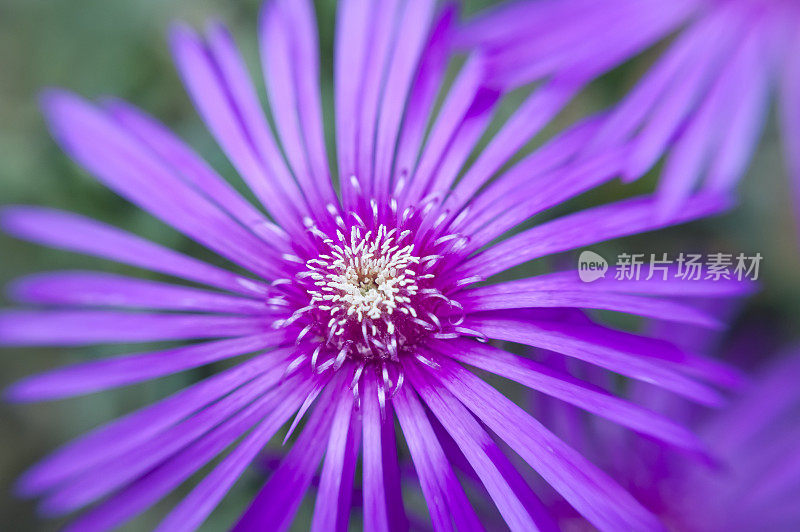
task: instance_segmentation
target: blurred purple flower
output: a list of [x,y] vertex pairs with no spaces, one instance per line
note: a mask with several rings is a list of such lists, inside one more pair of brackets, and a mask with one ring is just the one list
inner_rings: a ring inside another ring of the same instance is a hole
[[[546,73],[554,61],[558,63],[561,78],[568,74],[590,80],[662,38],[668,32],[680,30],[677,36],[646,75],[612,111],[591,142],[586,143],[587,153],[597,153],[629,140],[632,146],[623,167],[623,178],[632,181],[646,174],[666,154],[658,192],[660,217],[668,218],[677,214],[696,188],[711,191],[731,191],[743,176],[759,140],[773,91],[779,92],[780,118],[787,165],[800,209],[800,61],[796,52],[800,47],[800,5],[794,0],[614,0],[609,2],[594,0],[541,1],[517,2],[491,11],[465,26],[461,39],[468,45],[480,45],[489,50],[492,79],[502,85],[528,83]],[[574,58],[574,68],[566,69],[562,57]],[[577,43],[584,40],[583,52],[576,52]],[[559,25],[560,31],[539,31]]]
[[[800,525],[800,509],[796,503],[800,494],[800,426],[797,415],[800,408],[800,390],[796,385],[800,376],[800,349],[781,353],[765,366],[724,410],[708,412],[656,390],[635,384],[627,396],[647,404],[653,409],[694,428],[707,445],[714,463],[704,464],[648,438],[644,438],[607,423],[575,423],[578,412],[573,408],[553,403],[543,406],[551,423],[560,424],[564,438],[592,458],[664,522],[668,528],[676,530],[754,532],[762,530],[797,530]],[[591,530],[591,526],[557,497],[545,499],[560,525],[575,530]],[[573,421],[565,425],[565,418]]]
[[[491,338],[558,351],[706,404],[719,404],[719,394],[696,379],[718,379],[718,371],[664,342],[617,331],[588,321],[579,309],[603,309],[677,322],[714,325],[707,315],[672,300],[674,296],[732,296],[748,289],[731,282],[581,283],[574,271],[476,287],[476,283],[536,258],[666,225],[652,216],[653,199],[635,198],[558,218],[494,242],[527,219],[615,176],[621,148],[594,158],[576,158],[582,141],[598,127],[596,119],[581,123],[491,180],[562,104],[549,101],[519,109],[454,186],[459,173],[488,124],[501,91],[485,87],[486,58],[472,53],[447,91],[435,119],[431,112],[452,52],[453,9],[436,12],[433,1],[388,2],[381,10],[354,0],[340,3],[335,50],[335,95],[338,192],[331,177],[323,134],[314,12],[310,1],[284,0],[266,3],[260,21],[261,54],[276,140],[230,34],[219,24],[210,25],[205,40],[182,25],[170,37],[177,66],[199,113],[271,220],[233,189],[180,140],[153,119],[119,100],[97,106],[59,89],[46,93],[42,105],[55,138],[75,160],[116,192],[233,264],[236,273],[74,214],[33,207],[6,207],[1,220],[5,230],[19,238],[120,262],[206,286],[214,290],[93,272],[56,272],[31,276],[15,283],[10,292],[19,302],[67,308],[5,311],[0,317],[0,343],[9,346],[56,345],[203,340],[209,341],[80,364],[26,379],[12,387],[6,396],[17,402],[54,399],[128,385],[251,353],[251,358],[68,444],[23,475],[18,492],[43,498],[41,509],[50,516],[68,513],[100,501],[70,525],[73,530],[112,529],[146,510],[230,447],[229,451],[162,522],[161,530],[189,530],[200,525],[265,445],[293,418],[285,442],[307,412],[309,416],[282,462],[239,521],[239,529],[286,529],[323,460],[312,523],[313,530],[346,529],[356,466],[361,455],[364,524],[367,529],[405,528],[393,416],[397,416],[436,529],[481,527],[431,423],[435,417],[464,454],[509,527],[517,531],[551,526],[542,506],[487,430],[491,430],[600,530],[658,528],[655,518],[602,472],[461,363],[488,370],[694,453],[701,449],[692,433],[660,416],[479,340]],[[719,195],[701,195],[690,200],[676,223],[716,213],[727,204]],[[531,109],[547,112],[531,121]]]

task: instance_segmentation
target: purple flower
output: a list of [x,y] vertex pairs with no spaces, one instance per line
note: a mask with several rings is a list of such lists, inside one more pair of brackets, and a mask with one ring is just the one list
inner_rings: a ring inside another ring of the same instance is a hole
[[[489,431],[521,457],[593,524],[605,530],[658,528],[657,520],[610,478],[461,363],[496,373],[694,453],[700,444],[688,430],[656,414],[486,342],[494,339],[558,351],[706,404],[718,404],[720,395],[698,380],[713,379],[717,371],[667,343],[618,331],[591,322],[580,309],[602,309],[685,323],[716,324],[706,315],[671,299],[676,296],[732,296],[747,289],[731,282],[580,283],[576,272],[559,272],[497,284],[478,283],[530,260],[666,225],[652,216],[653,198],[635,198],[569,215],[505,236],[522,222],[617,175],[622,148],[593,157],[577,157],[581,144],[599,125],[595,118],[581,123],[495,176],[564,103],[538,100],[520,107],[470,166],[464,165],[486,129],[501,93],[485,85],[486,59],[480,51],[470,55],[446,92],[438,115],[431,112],[452,52],[453,9],[436,12],[433,1],[390,3],[382,10],[353,0],[340,3],[335,50],[335,97],[338,186],[334,186],[324,142],[314,15],[310,2],[287,0],[266,3],[260,22],[261,53],[275,136],[230,35],[214,23],[203,39],[185,26],[174,29],[170,42],[180,73],[203,120],[269,217],[242,197],[179,139],[147,115],[120,101],[106,101],[100,107],[59,89],[45,93],[42,105],[55,138],[75,160],[116,192],[228,261],[230,268],[213,265],[81,216],[37,207],[6,207],[1,220],[5,230],[19,238],[124,263],[206,287],[90,272],[49,272],[19,280],[10,291],[19,302],[57,308],[7,311],[0,315],[0,343],[10,346],[182,341],[198,342],[80,364],[30,378],[13,386],[6,395],[17,402],[56,399],[130,384],[242,356],[253,356],[154,404],[97,429],[58,450],[23,476],[18,492],[43,498],[41,508],[48,515],[62,515],[98,502],[71,525],[77,531],[113,528],[147,509],[227,450],[222,458],[163,521],[162,530],[197,528],[266,444],[289,423],[284,442],[307,417],[281,463],[239,521],[239,529],[286,529],[322,462],[312,524],[314,530],[346,529],[359,456],[365,529],[405,528],[394,420],[398,420],[435,528],[479,529],[476,514],[452,467],[453,448],[463,455],[509,527],[517,531],[551,526],[542,506]],[[718,195],[697,195],[672,223],[720,212],[727,202]],[[440,434],[452,439],[456,447],[444,447]]]
[[[557,64],[579,77],[592,78],[658,41],[667,32],[680,29],[679,34],[644,77],[612,111],[592,142],[587,143],[588,153],[596,153],[628,140],[632,146],[623,167],[623,179],[632,181],[646,174],[666,154],[658,191],[660,216],[668,218],[676,214],[694,190],[731,191],[743,176],[759,140],[773,91],[778,93],[786,162],[800,207],[800,62],[795,52],[800,45],[800,8],[794,0],[692,0],[662,1],[616,0],[609,2],[570,0],[563,2],[523,2],[504,7],[477,19],[464,29],[466,45],[479,44],[492,50],[493,79],[498,83],[527,83]],[[539,32],[540,27],[552,27],[560,23],[561,32]],[[585,55],[587,62],[564,63],[563,58],[573,60]],[[501,29],[508,24],[516,41]],[[587,40],[582,53],[578,52],[581,40]],[[477,32],[482,26],[493,31]]]
[[[800,433],[797,412],[800,407],[800,392],[796,385],[800,372],[800,352],[795,348],[778,355],[775,360],[765,365],[724,410],[709,412],[658,391],[635,385],[627,395],[695,429],[706,444],[713,462],[702,463],[650,439],[638,436],[606,423],[572,423],[565,437],[588,455],[596,457],[597,462],[672,529],[698,531],[729,530],[739,532],[766,530],[796,530],[800,524],[800,511],[796,503],[799,494],[800,456],[797,443]],[[576,530],[592,528],[557,497],[547,503],[560,523]],[[551,419],[579,419],[574,408],[549,403],[545,408]]]

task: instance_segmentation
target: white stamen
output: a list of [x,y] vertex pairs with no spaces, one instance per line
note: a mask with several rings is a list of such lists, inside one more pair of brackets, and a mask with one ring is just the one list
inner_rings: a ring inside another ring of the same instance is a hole
[[[375,335],[380,332],[372,321],[378,322],[398,309],[406,308],[418,290],[415,271],[411,268],[421,260],[414,253],[414,244],[403,246],[394,243],[396,230],[389,231],[381,224],[376,231],[369,231],[361,238],[361,231],[355,227],[351,228],[349,240],[343,233],[336,231],[340,244],[329,243],[330,255],[323,254],[305,264],[314,275],[316,289],[308,290],[312,303],[317,309],[329,311],[332,317],[328,326],[339,330],[351,318],[362,324],[362,330],[366,341],[368,333]],[[333,315],[341,310],[346,317],[341,320],[334,319]],[[301,272],[299,276],[309,276],[309,272]],[[335,334],[340,335],[343,331],[337,330]],[[393,327],[387,334],[393,334]]]

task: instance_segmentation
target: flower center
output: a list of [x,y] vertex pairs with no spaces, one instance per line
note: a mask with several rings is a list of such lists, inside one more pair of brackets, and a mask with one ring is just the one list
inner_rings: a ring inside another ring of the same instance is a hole
[[425,212],[411,208],[398,212],[396,200],[382,206],[373,199],[367,209],[350,211],[343,215],[332,205],[327,207],[330,218],[323,217],[318,221],[307,217],[302,221],[313,238],[313,244],[285,257],[294,264],[292,278],[273,280],[273,297],[267,298],[277,311],[292,313],[285,318],[272,322],[275,328],[292,328],[297,330],[296,343],[309,342],[311,366],[321,373],[329,368],[337,370],[348,360],[355,362],[357,369],[376,362],[381,372],[388,368],[399,368],[402,357],[424,358],[424,347],[429,339],[448,339],[475,332],[463,327],[463,306],[447,294],[480,279],[475,278],[457,279],[447,276],[453,262],[458,259],[466,239],[455,233],[442,236],[438,230],[439,218],[428,219]]
[[313,286],[306,290],[313,306],[329,315],[327,326],[329,338],[343,337],[349,332],[361,333],[362,338],[367,344],[382,343],[381,339],[398,334],[394,316],[397,312],[410,317],[417,317],[413,301],[419,290],[416,268],[421,260],[414,253],[414,244],[404,242],[409,232],[398,234],[396,229],[388,230],[383,224],[374,231],[365,231],[359,226],[351,227],[349,239],[337,230],[337,240],[325,239],[324,243],[328,249],[317,258],[306,261],[308,275],[313,281]]

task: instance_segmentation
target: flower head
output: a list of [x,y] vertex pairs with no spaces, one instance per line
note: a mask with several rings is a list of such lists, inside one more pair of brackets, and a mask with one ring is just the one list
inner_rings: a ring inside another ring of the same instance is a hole
[[[799,428],[795,414],[800,404],[800,395],[793,384],[800,374],[800,359],[796,348],[781,353],[757,371],[751,381],[743,384],[725,408],[709,412],[658,391],[635,384],[627,394],[694,429],[706,443],[711,461],[700,462],[654,441],[603,423],[574,423],[565,438],[591,457],[670,527],[680,530],[705,531],[723,530],[752,531],[767,529],[792,530],[800,524],[800,517],[795,504],[798,487],[797,433]],[[562,524],[570,523],[573,528],[580,529],[587,524],[556,496],[549,504],[552,512]],[[553,419],[560,417],[575,419],[573,407],[550,403],[541,408]]]
[[[624,148],[614,147],[595,157],[578,157],[582,142],[598,128],[597,118],[583,121],[506,170],[500,171],[564,104],[569,93],[532,96],[469,165],[465,164],[486,131],[502,91],[486,84],[486,55],[471,53],[450,86],[442,83],[452,50],[454,14],[450,7],[437,12],[433,1],[389,2],[384,10],[353,0],[340,2],[335,53],[336,173],[329,168],[323,133],[314,13],[310,1],[280,0],[265,4],[260,23],[261,54],[275,135],[230,35],[218,24],[211,24],[204,39],[183,25],[173,30],[171,44],[178,68],[198,111],[260,205],[253,206],[169,130],[128,104],[110,100],[99,107],[64,91],[48,91],[42,103],[56,141],[78,162],[110,188],[231,263],[222,268],[83,217],[42,208],[12,207],[2,213],[2,227],[20,238],[129,264],[207,288],[84,271],[38,274],[15,283],[11,293],[21,302],[69,308],[6,311],[0,318],[0,343],[19,346],[203,340],[195,343],[80,364],[29,378],[8,390],[14,400],[52,399],[126,385],[248,354],[252,357],[68,444],[29,471],[19,482],[20,493],[43,497],[42,510],[61,515],[101,501],[73,523],[75,529],[110,529],[143,512],[227,449],[227,453],[164,520],[161,529],[180,530],[198,527],[266,444],[287,424],[284,439],[295,438],[281,463],[239,522],[240,529],[287,528],[322,461],[312,529],[343,529],[347,526],[356,466],[360,456],[365,527],[382,530],[407,523],[400,487],[394,417],[398,420],[436,529],[473,529],[480,525],[436,432],[438,424],[462,453],[508,525],[518,531],[548,526],[548,516],[488,430],[504,441],[594,524],[603,529],[657,528],[654,517],[602,472],[462,364],[478,367],[537,389],[682,448],[697,450],[698,442],[685,428],[487,342],[492,339],[538,346],[587,361],[705,403],[718,403],[718,393],[683,371],[708,379],[715,373],[671,345],[595,324],[580,309],[602,309],[673,321],[714,325],[707,316],[661,295],[735,295],[744,289],[733,282],[582,284],[575,272],[559,272],[503,283],[480,282],[534,259],[666,225],[652,217],[653,199],[635,198],[559,218],[503,238],[523,221],[617,175]],[[722,196],[697,195],[672,223],[717,213],[727,202]],[[431,112],[440,89],[444,96],[438,113]]]
[[[778,92],[786,162],[800,206],[800,67],[795,51],[800,43],[800,8],[792,0],[696,0],[660,2],[622,0],[611,2],[521,2],[484,15],[464,30],[466,44],[480,44],[492,50],[495,83],[521,83],[531,81],[553,64],[547,52],[567,49],[559,66],[588,80],[655,43],[671,31],[679,34],[649,71],[613,110],[585,149],[594,154],[621,142],[630,142],[631,148],[623,165],[623,178],[632,181],[648,173],[662,157],[666,159],[659,184],[659,214],[666,219],[676,214],[695,190],[732,191],[744,175],[757,145],[769,108],[771,93]],[[552,25],[560,24],[564,39],[554,41],[552,50],[540,46],[552,36],[535,32],[540,22],[533,22],[533,13],[540,13]],[[519,36],[515,41],[499,29],[515,18],[512,33]],[[585,63],[562,63],[583,56],[593,58]],[[589,43],[583,43],[585,33],[591,34]],[[484,26],[495,31],[476,32]]]

